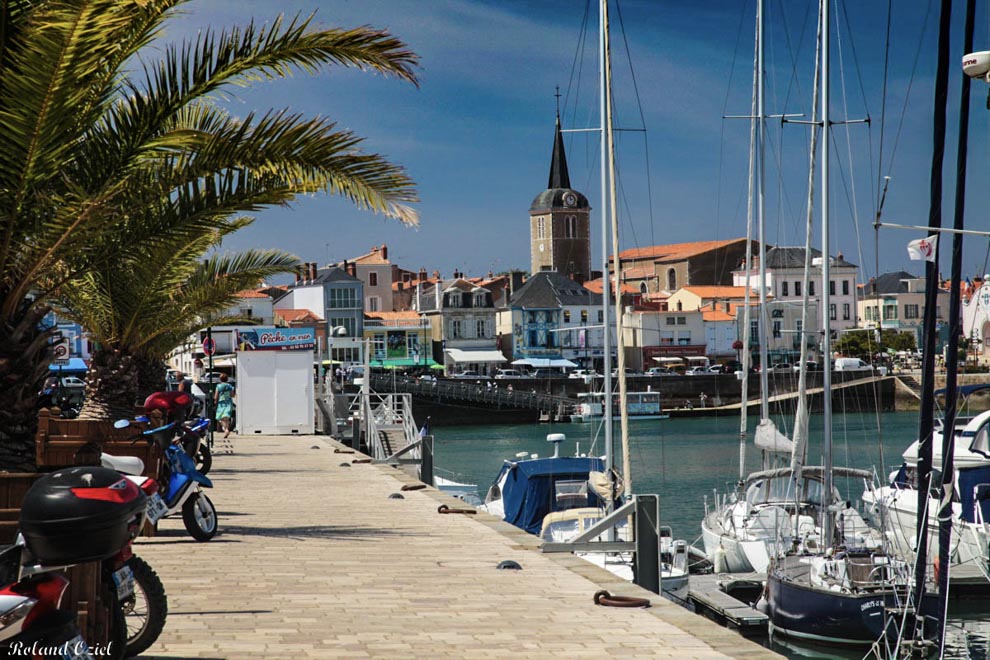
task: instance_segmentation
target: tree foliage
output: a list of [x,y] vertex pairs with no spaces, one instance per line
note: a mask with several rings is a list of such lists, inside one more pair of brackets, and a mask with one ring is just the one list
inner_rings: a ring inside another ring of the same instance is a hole
[[29,469],[33,452],[33,396],[47,367],[47,335],[37,327],[50,296],[108,266],[132,267],[123,257],[140,245],[165,249],[178,237],[192,240],[231,215],[291,201],[299,193],[325,192],[344,197],[360,207],[414,224],[415,187],[404,171],[378,154],[364,152],[362,139],[324,119],[304,117],[285,108],[234,117],[217,105],[239,87],[283,77],[295,71],[315,73],[331,66],[357,67],[415,83],[416,56],[387,32],[370,29],[316,29],[311,17],[296,17],[238,29],[205,31],[184,44],[153,43],[182,0],[8,0],[0,5],[0,242],[0,380],[0,468]]

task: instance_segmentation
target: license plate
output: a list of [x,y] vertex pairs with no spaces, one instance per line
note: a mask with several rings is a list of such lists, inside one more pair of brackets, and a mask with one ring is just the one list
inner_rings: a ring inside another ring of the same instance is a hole
[[118,600],[124,600],[130,597],[134,592],[134,576],[131,568],[125,565],[113,573],[113,580],[117,589]]
[[63,656],[64,660],[94,660],[94,657],[81,634],[65,642]]
[[153,524],[157,523],[159,520],[167,514],[168,508],[164,501],[158,493],[153,493],[149,500],[147,507],[147,519]]

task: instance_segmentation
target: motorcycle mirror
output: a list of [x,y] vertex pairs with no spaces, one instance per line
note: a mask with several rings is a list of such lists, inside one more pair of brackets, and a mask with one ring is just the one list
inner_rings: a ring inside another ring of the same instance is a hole
[[126,428],[130,426],[130,422],[126,419],[121,419],[114,422],[114,428],[120,429]]

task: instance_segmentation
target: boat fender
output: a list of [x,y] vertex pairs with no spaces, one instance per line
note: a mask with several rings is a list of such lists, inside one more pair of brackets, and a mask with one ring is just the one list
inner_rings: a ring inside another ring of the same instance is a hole
[[466,509],[452,508],[445,504],[439,506],[437,511],[441,514],[477,514],[476,510],[472,509]]
[[714,553],[714,571],[719,574],[727,572],[728,570],[726,558],[726,552],[720,544]]
[[596,605],[615,607],[623,607],[627,608],[638,607],[649,607],[650,603],[649,599],[636,597],[618,596],[614,596],[605,590],[600,590],[594,594],[594,601]]
[[426,488],[426,484],[420,483],[415,484],[405,484],[401,486],[400,491],[411,491],[420,490]]

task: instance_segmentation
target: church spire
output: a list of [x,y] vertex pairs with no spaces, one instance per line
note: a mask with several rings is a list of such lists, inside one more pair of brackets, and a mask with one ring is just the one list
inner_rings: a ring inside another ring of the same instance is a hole
[[556,121],[556,127],[552,158],[549,177],[548,189],[570,189],[570,183],[562,135],[559,112],[558,110]]

